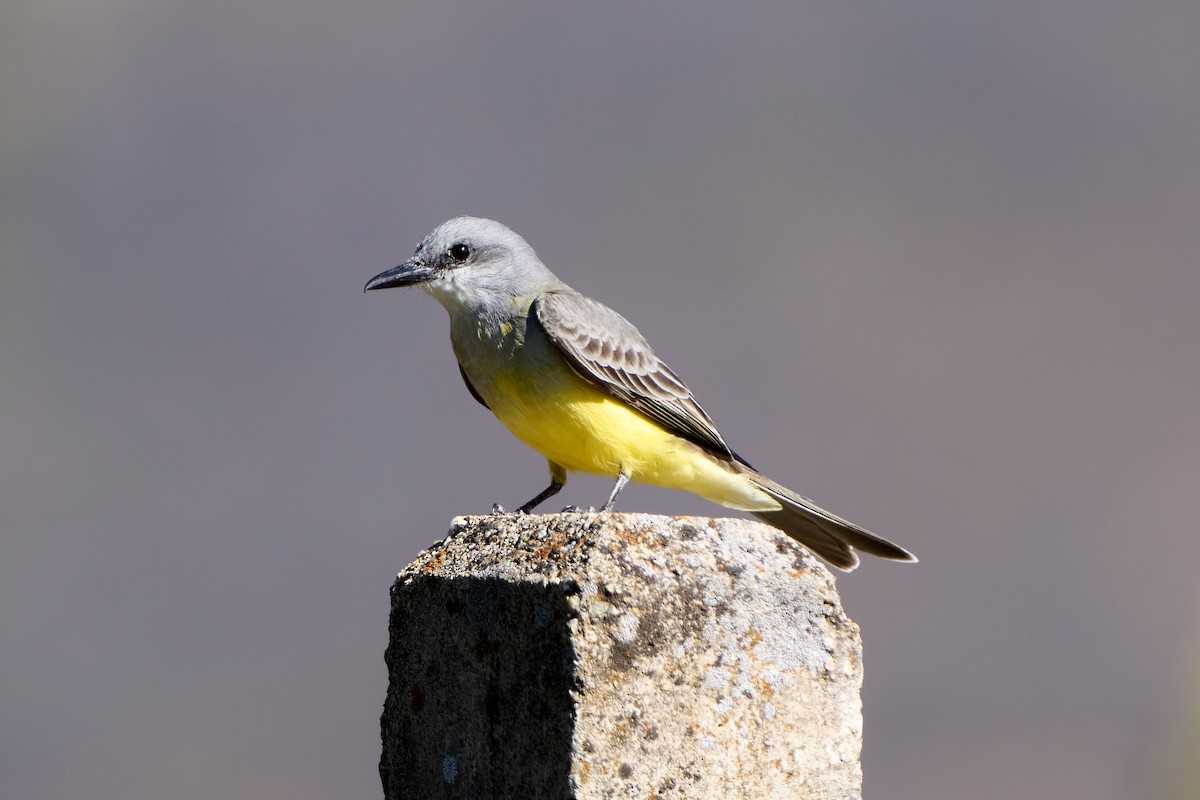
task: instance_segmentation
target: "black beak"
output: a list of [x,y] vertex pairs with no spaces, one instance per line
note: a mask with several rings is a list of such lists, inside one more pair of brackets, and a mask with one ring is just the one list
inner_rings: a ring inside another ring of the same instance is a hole
[[435,270],[427,265],[413,259],[377,275],[368,281],[364,288],[364,292],[372,290],[415,285],[431,279],[436,275]]

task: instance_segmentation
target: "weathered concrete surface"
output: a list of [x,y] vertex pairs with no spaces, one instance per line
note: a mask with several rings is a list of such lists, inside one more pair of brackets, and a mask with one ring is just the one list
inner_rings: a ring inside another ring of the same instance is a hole
[[424,552],[400,574],[393,588],[388,660],[390,681],[382,722],[381,775],[388,800],[448,798],[800,798],[848,800],[861,797],[861,644],[856,626],[843,613],[830,575],[811,555],[772,528],[745,520],[618,514],[559,514],[555,515],[457,518],[447,538]]

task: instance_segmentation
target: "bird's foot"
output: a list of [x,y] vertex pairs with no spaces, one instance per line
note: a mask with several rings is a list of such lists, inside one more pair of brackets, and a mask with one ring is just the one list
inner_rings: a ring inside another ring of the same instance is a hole
[[525,505],[513,511],[509,511],[500,504],[495,502],[492,507],[490,514],[492,516],[520,516],[530,514],[529,510]]
[[595,513],[595,507],[582,507],[570,505],[563,508],[560,513]]

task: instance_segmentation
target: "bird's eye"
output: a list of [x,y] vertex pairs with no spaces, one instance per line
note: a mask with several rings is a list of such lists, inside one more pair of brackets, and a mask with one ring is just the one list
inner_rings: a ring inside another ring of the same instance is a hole
[[464,262],[471,256],[471,248],[467,243],[459,242],[448,248],[447,253],[456,262]]

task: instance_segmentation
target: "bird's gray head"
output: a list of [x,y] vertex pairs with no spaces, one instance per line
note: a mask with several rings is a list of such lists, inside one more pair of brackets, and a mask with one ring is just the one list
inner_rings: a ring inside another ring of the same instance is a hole
[[465,216],[451,219],[440,225],[423,240],[410,260],[373,278],[365,285],[365,291],[402,286],[417,286],[440,302],[453,314],[459,311],[478,313],[485,310],[499,311],[521,301],[528,302],[545,290],[564,286],[543,264],[525,240],[507,227],[492,220]]

